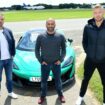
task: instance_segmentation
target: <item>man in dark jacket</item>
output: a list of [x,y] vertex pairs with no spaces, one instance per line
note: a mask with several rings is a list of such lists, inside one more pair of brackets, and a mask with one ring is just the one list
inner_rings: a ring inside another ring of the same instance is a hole
[[38,101],[39,104],[42,104],[46,96],[47,88],[47,82],[49,75],[51,69],[52,71],[54,76],[56,89],[60,100],[63,104],[65,101],[62,90],[61,75],[61,63],[64,59],[66,53],[66,49],[65,40],[64,36],[60,34],[55,31],[55,21],[54,19],[50,19],[46,21],[46,23],[47,31],[38,36],[36,43],[35,51],[37,59],[38,59],[41,64],[41,96]]
[[[3,27],[4,21],[4,16],[1,12],[0,15],[0,90],[1,88],[2,74],[3,68],[5,69],[6,79],[6,84],[8,92],[8,96],[12,97],[13,98],[17,98],[17,95],[14,93],[13,92],[12,77],[12,72],[13,58],[15,54],[15,41],[13,37],[13,35],[11,31],[12,30],[6,29],[8,28]],[[1,96],[1,92],[0,94]]]
[[105,105],[105,25],[104,14],[104,10],[102,6],[100,5],[96,5],[93,9],[94,18],[89,20],[87,25],[85,26],[83,36],[83,47],[86,54],[86,58],[84,64],[84,79],[83,79],[80,91],[79,97],[76,103],[76,105],[81,105],[82,101],[87,89],[89,81],[91,78],[96,68],[97,68],[100,75],[103,87],[103,105]]

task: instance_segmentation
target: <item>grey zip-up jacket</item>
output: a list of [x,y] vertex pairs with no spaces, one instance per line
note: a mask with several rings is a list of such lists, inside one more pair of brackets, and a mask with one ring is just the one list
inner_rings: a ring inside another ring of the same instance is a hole
[[35,48],[35,54],[39,62],[42,63],[44,61],[48,63],[52,63],[58,61],[56,60],[60,60],[62,62],[64,59],[66,52],[66,46],[65,41],[66,41],[64,36],[60,34],[55,32],[56,33],[52,35],[48,35],[48,33],[46,32],[42,34],[37,37]]

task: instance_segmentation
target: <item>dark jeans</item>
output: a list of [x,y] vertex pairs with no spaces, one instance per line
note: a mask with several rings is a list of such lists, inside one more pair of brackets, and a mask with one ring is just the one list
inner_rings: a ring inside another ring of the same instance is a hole
[[50,70],[52,70],[55,81],[56,91],[57,89],[58,96],[62,96],[63,95],[62,92],[62,88],[61,75],[61,67],[62,66],[53,64],[50,64],[46,65],[41,65],[41,79],[42,77],[41,84],[41,97],[46,97],[47,89],[47,82],[50,72]]
[[3,67],[5,70],[6,80],[6,84],[8,92],[11,93],[12,91],[12,87],[13,89],[12,84],[12,68],[13,60],[12,59],[9,59],[5,60],[0,60],[0,89],[1,87],[2,75]]
[[103,87],[103,101],[105,104],[105,59],[104,61],[99,63],[95,63],[88,58],[86,58],[84,64],[84,79],[83,79],[80,91],[80,95],[82,98],[85,94],[88,86],[89,81],[91,78],[96,68],[97,68],[100,75]]

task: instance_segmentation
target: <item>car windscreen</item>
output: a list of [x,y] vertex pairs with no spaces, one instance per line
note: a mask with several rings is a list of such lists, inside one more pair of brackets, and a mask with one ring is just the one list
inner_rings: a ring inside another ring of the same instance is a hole
[[40,33],[38,32],[27,32],[23,37],[19,43],[17,47],[17,49],[25,50],[30,51],[34,51],[35,47],[36,40],[37,38]]
[[[39,35],[47,30],[41,30],[37,31],[39,30],[36,31],[26,32],[22,38],[19,42],[17,46],[17,49],[25,51],[34,51],[35,49],[36,40],[38,36]],[[60,33],[62,33],[61,31]],[[58,30],[58,32],[59,32],[59,31]]]

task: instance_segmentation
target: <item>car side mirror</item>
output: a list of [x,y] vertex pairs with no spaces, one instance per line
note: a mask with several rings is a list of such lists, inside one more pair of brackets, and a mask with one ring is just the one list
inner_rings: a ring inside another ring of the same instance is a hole
[[73,40],[68,38],[68,40],[70,43],[70,45],[73,41]]

